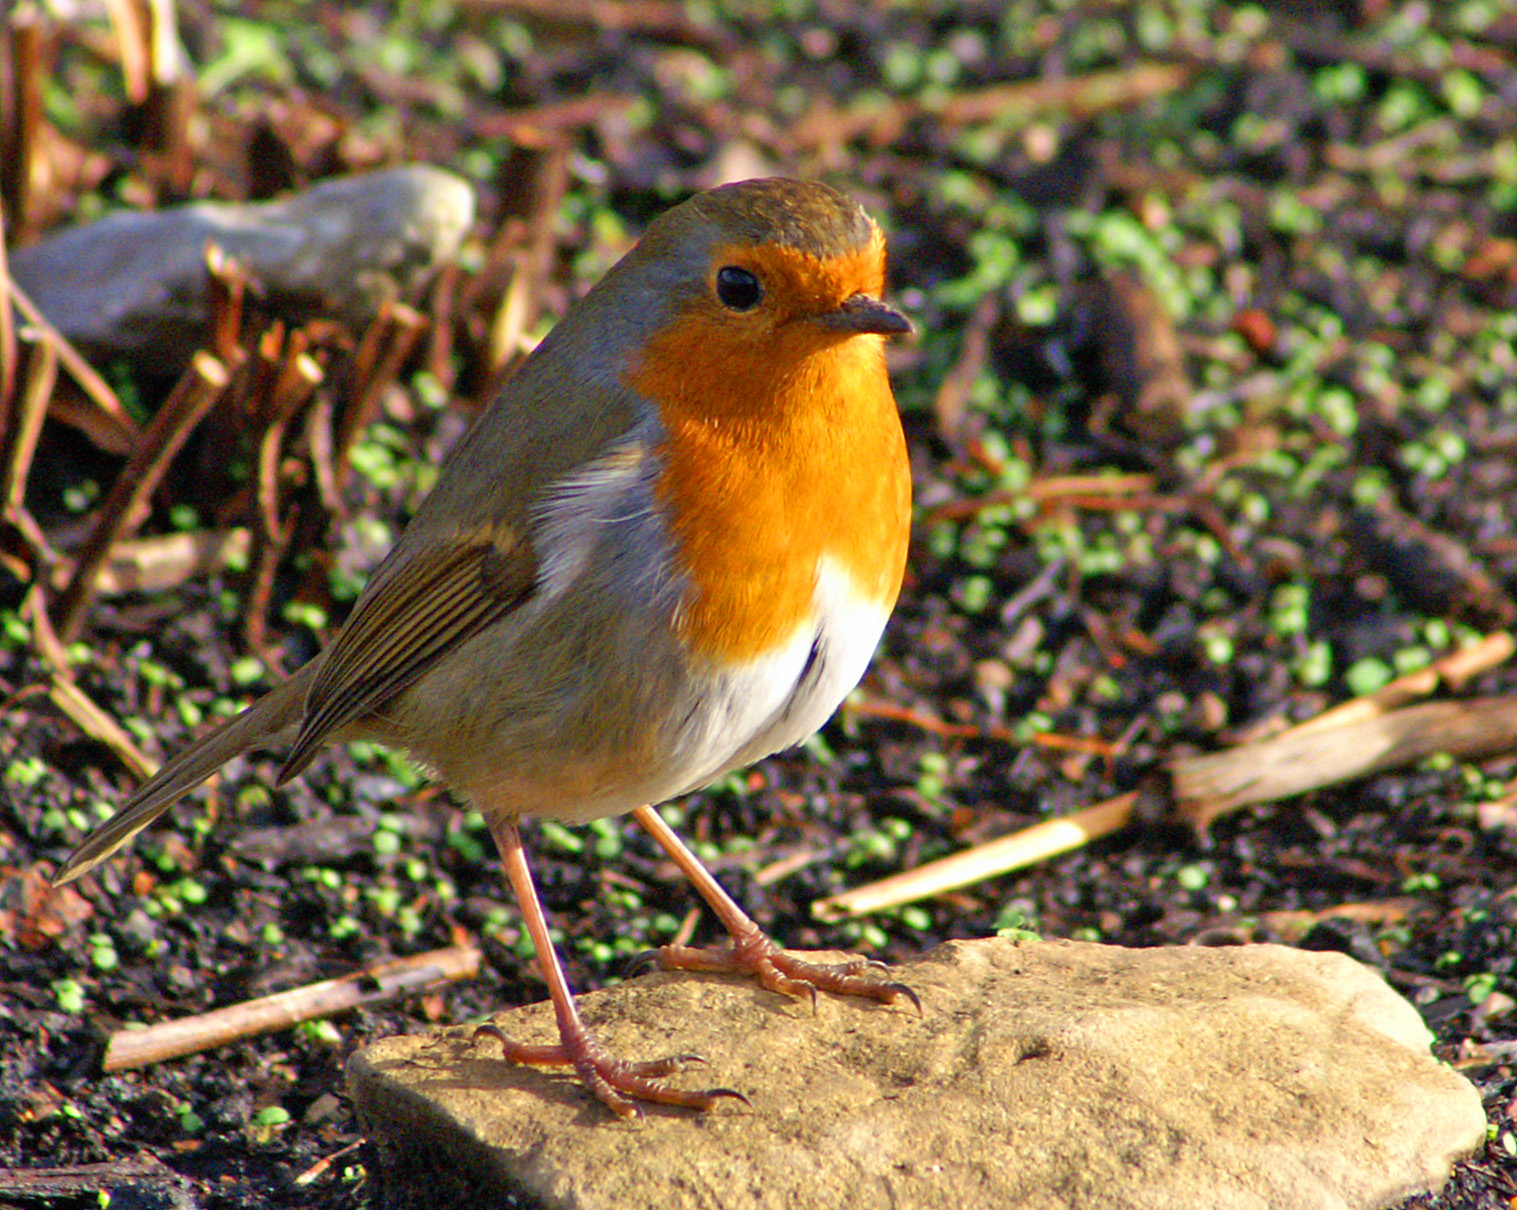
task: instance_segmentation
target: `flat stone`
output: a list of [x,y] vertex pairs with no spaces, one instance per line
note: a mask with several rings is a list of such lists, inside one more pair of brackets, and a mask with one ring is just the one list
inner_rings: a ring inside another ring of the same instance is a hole
[[321,314],[362,325],[386,302],[410,296],[444,263],[452,259],[474,218],[473,187],[454,174],[422,164],[328,179],[298,194],[265,203],[197,203],[150,212],[120,212],[58,233],[9,253],[11,274],[50,322],[88,357],[127,357],[169,374],[182,369],[203,342],[210,317],[210,278],[204,260],[207,243],[214,243],[240,263],[261,294],[265,309],[293,323]]
[[[662,972],[580,997],[586,1021],[612,1053],[637,1060],[695,1051],[708,1061],[678,1077],[685,1085],[735,1088],[751,1099],[702,1115],[650,1106],[642,1123],[620,1123],[569,1076],[504,1064],[497,1041],[467,1028],[380,1041],[351,1056],[346,1079],[376,1156],[379,1207],[715,1208],[954,1210],[1380,1208],[1444,1184],[1453,1162],[1482,1143],[1486,1124],[1477,1090],[1429,1054],[1429,1035],[1416,1011],[1371,970],[1342,955],[1269,946],[1132,950],[1083,943],[989,940],[949,943],[891,972],[921,995],[924,1013],[822,996],[816,1012],[737,978]],[[503,1032],[522,1042],[556,1041],[550,1006],[541,1003],[495,1017]]]

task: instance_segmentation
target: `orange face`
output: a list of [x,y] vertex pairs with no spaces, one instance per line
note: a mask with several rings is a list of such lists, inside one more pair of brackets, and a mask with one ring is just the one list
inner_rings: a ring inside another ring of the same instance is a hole
[[[715,661],[755,657],[787,640],[812,616],[819,562],[829,557],[843,569],[860,597],[889,606],[900,588],[909,524],[909,476],[903,437],[884,362],[882,336],[828,324],[849,298],[878,295],[883,285],[883,238],[877,230],[872,241],[854,253],[824,258],[775,244],[721,247],[711,257],[708,293],[696,298],[659,329],[625,377],[628,385],[657,405],[669,438],[655,453],[668,467],[658,492],[669,516],[677,563],[696,589],[677,623],[691,649]],[[723,306],[714,288],[718,271],[734,267],[751,272],[761,285],[761,299],[749,309]]]

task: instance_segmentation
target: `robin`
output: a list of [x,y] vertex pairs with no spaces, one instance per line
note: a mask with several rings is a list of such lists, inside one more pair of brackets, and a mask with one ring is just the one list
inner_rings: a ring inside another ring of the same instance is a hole
[[862,676],[901,586],[909,529],[910,481],[903,433],[885,368],[884,339],[910,331],[909,321],[882,300],[886,246],[880,229],[850,197],[824,185],[774,177],[723,186],[672,208],[541,343],[446,461],[434,489],[372,577],[334,641],[280,686],[169,762],[68,859],[58,884],[88,872],[237,753],[293,738],[279,784],[302,772],[323,744],[366,738],[406,750],[489,822],[555,1007],[559,1044],[523,1047],[497,1034],[512,1062],[572,1065],[587,1087],[618,1116],[636,1116],[639,1100],[708,1109],[731,1090],[682,1091],[666,1082],[690,1057],[631,1063],[608,1055],[583,1024],[549,937],[517,828],[524,817],[578,823],[629,811],[689,877],[732,936],[723,950],[665,947],[657,956],[666,968],[749,972],[770,990],[814,997],[817,989],[894,1003],[917,998],[864,961],[825,967],[795,958],[768,939],[652,808],[815,733]]

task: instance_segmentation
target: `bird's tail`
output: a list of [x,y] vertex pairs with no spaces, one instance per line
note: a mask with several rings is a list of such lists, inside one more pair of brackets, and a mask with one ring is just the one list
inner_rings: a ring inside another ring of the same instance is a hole
[[309,683],[319,662],[314,660],[234,718],[175,756],[133,795],[113,817],[88,836],[53,879],[55,887],[67,883],[94,868],[131,839],[179,799],[237,754],[278,740],[281,734],[292,729],[303,715]]

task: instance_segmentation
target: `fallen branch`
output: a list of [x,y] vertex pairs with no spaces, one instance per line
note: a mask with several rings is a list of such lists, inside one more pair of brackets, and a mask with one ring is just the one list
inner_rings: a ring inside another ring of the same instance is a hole
[[877,698],[862,696],[845,702],[844,708],[849,717],[870,718],[903,723],[945,739],[991,738],[1013,742],[1017,737],[1011,728],[952,723],[940,718],[929,710],[902,706]]
[[943,377],[933,403],[939,437],[953,448],[958,447],[965,436],[966,415],[972,390],[989,359],[991,332],[1002,315],[1000,298],[994,291],[985,295],[965,323],[960,351],[955,363]]
[[157,773],[158,763],[141,751],[124,729],[73,682],[55,673],[48,690],[52,703],[85,734],[109,748],[134,775],[140,781],[145,781]]
[[[1473,677],[1508,660],[1517,648],[1513,636],[1500,631],[1358,699],[1339,705],[1282,734],[1224,752],[1181,758],[1170,765],[1174,814],[1202,830],[1219,815],[1246,804],[1274,800],[1445,752],[1461,758],[1477,758],[1517,747],[1517,698],[1492,698],[1398,707],[1443,685],[1458,691]],[[814,903],[812,915],[830,921],[886,909],[983,881],[1081,846],[1132,821],[1138,796],[1131,792],[1075,813],[1046,821],[966,851]],[[859,713],[909,722],[946,738],[961,738],[978,730],[880,703],[868,703]],[[1037,737],[1047,747],[1071,747],[1074,741],[1054,737]]]
[[458,945],[377,965],[359,972],[190,1017],[140,1029],[119,1030],[109,1038],[102,1071],[110,1073],[206,1050],[226,1043],[363,1006],[371,1006],[477,975],[482,952],[473,945]]
[[368,1140],[361,1138],[318,1160],[298,1176],[293,1179],[292,1184],[297,1188],[303,1188],[310,1185],[329,1172],[340,1161],[355,1153],[364,1146]]
[[1517,699],[1502,698],[1403,706],[1444,686],[1458,692],[1474,677],[1507,661],[1517,649],[1517,641],[1508,632],[1494,632],[1476,643],[1453,652],[1366,695],[1331,708],[1279,734],[1223,752],[1180,758],[1170,765],[1176,815],[1203,831],[1217,816],[1251,803],[1271,801],[1413,762],[1440,751],[1471,759],[1502,751],[1517,741]]
[[1132,108],[1186,87],[1200,69],[1192,64],[1146,63],[1115,70],[1094,72],[1081,76],[997,85],[941,97],[873,100],[844,109],[828,98],[819,101],[792,126],[791,145],[798,149],[841,145],[859,138],[880,147],[898,140],[910,123],[921,118],[948,129],[988,122],[1003,121],[1012,114],[1023,124],[1057,113],[1078,122],[1105,112]]
[[1396,679],[1375,691],[1328,709],[1288,730],[1284,734],[1297,735],[1340,727],[1352,722],[1373,718],[1432,693],[1442,684],[1458,693],[1470,679],[1507,661],[1517,650],[1517,642],[1511,634],[1503,631],[1490,634],[1470,646],[1458,649],[1423,668]]
[[[83,414],[64,418],[109,452],[115,452],[117,448],[135,447],[140,441],[140,432],[107,382],[45,316],[15,280],[12,276],[5,282],[10,302],[29,326],[36,330],[37,338],[52,347],[59,362],[95,409],[87,418]],[[105,442],[100,441],[101,429],[109,436]]]
[[691,6],[669,0],[463,0],[464,11],[552,22],[557,24],[587,26],[599,32],[642,36],[654,39],[671,40],[682,46],[701,46],[731,55],[734,48],[733,35],[718,21],[693,15]]
[[157,412],[108,494],[55,612],[57,631],[65,643],[76,638],[95,594],[97,577],[113,546],[135,523],[145,502],[158,485],[176,453],[228,383],[228,372],[219,361],[203,351],[196,353],[191,366]]
[[1426,703],[1330,727],[1301,728],[1225,752],[1186,757],[1170,765],[1176,815],[1203,831],[1217,817],[1246,805],[1277,800],[1414,762],[1441,752],[1463,759],[1476,759],[1517,748],[1517,698],[1487,698],[1464,701]]
[[22,387],[13,396],[10,403],[0,414],[0,505],[6,519],[14,521],[25,511],[25,492],[47,408],[57,380],[57,359],[55,351],[46,342],[30,345]]
[[1423,907],[1420,900],[1408,896],[1377,901],[1340,903],[1318,911],[1300,910],[1282,910],[1262,913],[1261,919],[1277,937],[1289,943],[1298,941],[1317,925],[1330,919],[1344,919],[1372,925],[1381,925],[1399,923]]
[[0,153],[4,154],[5,170],[0,176],[13,241],[22,242],[34,235],[38,224],[38,201],[47,183],[47,174],[38,171],[41,144],[40,133],[43,123],[43,91],[48,70],[45,64],[44,27],[41,13],[27,5],[9,18],[9,76],[13,93],[0,137]]
[[41,1168],[0,1168],[0,1196],[8,1207],[19,1204],[54,1205],[67,1202],[98,1205],[107,1198],[122,1204],[196,1205],[191,1181],[161,1162],[149,1151],[136,1157],[100,1163],[66,1165]]
[[1134,813],[1138,797],[1134,791],[1064,817],[1048,820],[1018,832],[839,895],[813,902],[812,914],[822,920],[833,921],[890,908],[986,880],[1079,847],[1128,824]]
[[[97,574],[95,589],[97,596],[107,597],[130,593],[160,592],[180,585],[190,580],[223,571],[235,562],[246,558],[251,548],[251,535],[247,528],[234,527],[229,529],[166,534],[122,541],[113,545],[108,558]],[[53,585],[62,590],[72,574],[73,564],[62,560],[53,573]]]
[[266,648],[266,622],[271,605],[277,568],[296,529],[293,506],[288,521],[282,510],[280,462],[285,446],[285,435],[289,422],[309,400],[325,377],[319,363],[305,351],[307,343],[301,332],[293,333],[286,344],[279,330],[271,329],[260,341],[257,355],[267,390],[256,401],[265,428],[258,444],[254,545],[251,578],[243,613],[243,638],[249,650],[261,652]]
[[1019,489],[994,489],[977,496],[952,499],[927,511],[921,520],[924,525],[965,520],[976,517],[987,510],[1032,502],[1045,512],[1055,507],[1105,511],[1156,509],[1179,511],[1188,506],[1182,497],[1154,495],[1155,477],[1147,473],[1095,474],[1049,476],[1034,479]]
[[427,318],[402,302],[382,308],[380,315],[366,330],[354,355],[350,399],[338,420],[332,452],[335,481],[339,489],[346,484],[352,470],[348,455],[359,434],[366,430],[377,417],[384,391],[391,386],[426,328]]
[[16,380],[18,353],[14,318],[9,289],[10,278],[5,248],[6,230],[3,191],[0,191],[0,415],[8,415]]

